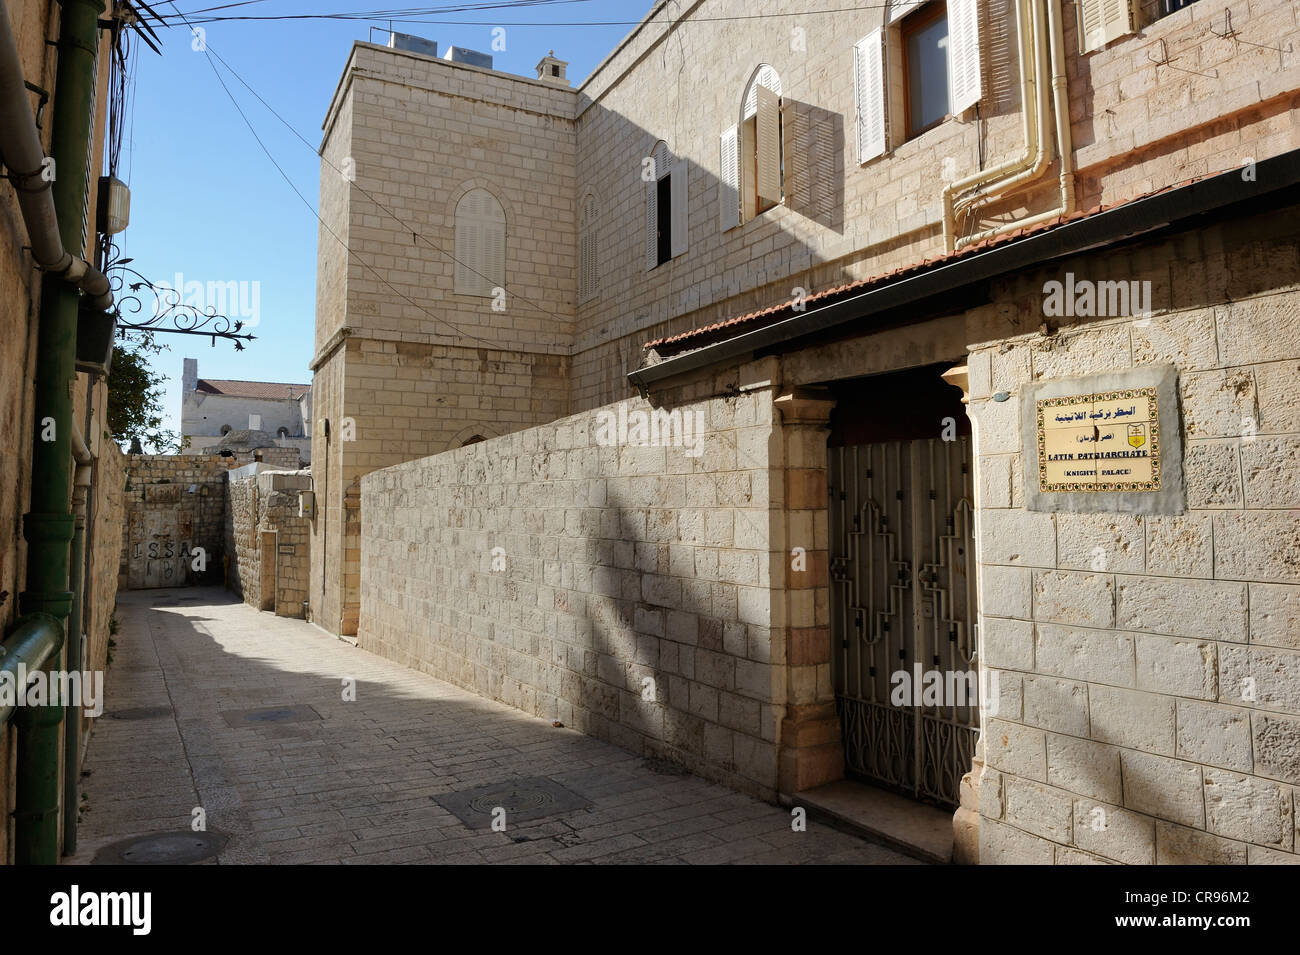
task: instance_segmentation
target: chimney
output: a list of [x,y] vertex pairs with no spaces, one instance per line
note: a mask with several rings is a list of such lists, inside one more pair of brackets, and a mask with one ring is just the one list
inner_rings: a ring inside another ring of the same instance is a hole
[[552,49],[536,66],[539,81],[559,86],[569,87],[570,83],[566,78],[567,61],[561,61],[554,56],[554,52]]
[[183,371],[182,390],[183,396],[193,392],[197,386],[197,360],[190,358],[183,358]]

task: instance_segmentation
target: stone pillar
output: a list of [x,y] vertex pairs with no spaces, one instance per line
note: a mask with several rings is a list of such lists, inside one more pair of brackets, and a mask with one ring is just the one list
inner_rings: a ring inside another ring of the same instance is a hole
[[[981,727],[971,768],[962,778],[959,789],[959,806],[953,816],[953,862],[957,864],[979,864],[980,780],[984,767],[984,752],[983,727]],[[941,376],[947,383],[963,389],[963,404],[969,405],[969,379],[967,365],[960,365],[950,369]],[[977,471],[973,476],[973,487],[979,487],[978,460],[978,424],[972,416],[972,460]],[[977,653],[977,668],[982,669],[982,653]],[[981,691],[986,686],[981,673],[978,685]],[[978,568],[978,563],[972,556],[971,566]],[[982,622],[979,630],[982,635]]]
[[781,420],[784,550],[773,548],[772,565],[785,568],[786,635],[785,644],[785,714],[780,727],[779,754],[779,791],[785,796],[843,778],[844,760],[831,676],[831,643],[829,609],[828,506],[826,466],[828,421],[835,400],[825,391],[800,388],[774,399]]

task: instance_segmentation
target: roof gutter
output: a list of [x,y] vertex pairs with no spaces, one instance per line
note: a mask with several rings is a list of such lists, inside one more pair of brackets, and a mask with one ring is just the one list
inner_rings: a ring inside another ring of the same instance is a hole
[[1126,241],[1179,222],[1266,196],[1300,184],[1300,149],[1255,163],[1254,175],[1248,179],[1241,168],[1231,169],[1213,177],[1127,203],[1108,210],[972,254],[833,303],[635,370],[626,377],[645,396],[650,385],[722,362],[780,346],[866,318],[882,315],[982,281],[1098,247]]

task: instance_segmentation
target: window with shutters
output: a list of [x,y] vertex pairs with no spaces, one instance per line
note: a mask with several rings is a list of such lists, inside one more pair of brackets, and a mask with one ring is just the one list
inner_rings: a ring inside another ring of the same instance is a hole
[[901,20],[900,32],[904,79],[904,121],[907,138],[912,138],[942,123],[950,115],[949,100],[949,67],[948,58],[949,36],[947,6],[942,0],[924,5]]
[[884,154],[887,149],[920,135],[976,105],[983,95],[979,27],[979,0],[908,0],[890,4],[885,26],[865,36],[854,45],[853,69],[859,165]]
[[[1089,52],[1101,49],[1119,37],[1132,33],[1136,29],[1132,0],[1077,0],[1077,12],[1081,52]],[[1168,0],[1156,0],[1152,6],[1164,11],[1156,14],[1152,19],[1156,19],[1168,12],[1172,12],[1182,5]]]
[[642,168],[645,189],[646,231],[646,270],[649,271],[687,251],[689,234],[688,201],[689,165],[685,157],[673,155],[665,143],[659,142]]
[[783,138],[780,77],[771,66],[764,64],[757,68],[744,94],[741,119],[738,131],[739,160],[738,164],[740,212],[743,221],[750,219],[781,203],[784,196]]
[[583,198],[580,210],[579,237],[579,303],[586,302],[598,297],[599,292],[599,275],[597,258],[599,206],[595,194],[588,192]]
[[506,235],[506,221],[504,212],[498,200],[486,189],[476,188],[466,193],[457,203],[455,218],[455,265],[454,290],[456,294],[486,297],[493,297],[495,289],[505,287]]

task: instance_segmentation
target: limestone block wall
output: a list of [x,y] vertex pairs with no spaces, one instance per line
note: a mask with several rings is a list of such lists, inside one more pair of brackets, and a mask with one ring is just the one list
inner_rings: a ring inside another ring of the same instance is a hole
[[[360,477],[373,470],[461,446],[472,438],[490,438],[561,417],[568,411],[567,359],[560,355],[457,347],[406,341],[388,341],[348,335],[317,369],[315,384],[316,424],[313,432],[316,488],[326,511],[313,520],[313,601],[316,622],[335,632],[355,634],[360,574],[359,531]],[[328,455],[322,421],[331,421]]]
[[110,624],[119,583],[119,567],[125,533],[126,495],[126,457],[112,441],[102,440],[97,451],[97,469],[93,503],[93,521],[87,530],[90,543],[91,565],[85,601],[87,644],[87,664],[93,669],[102,669],[106,658]]
[[717,396],[722,382],[708,382],[673,408],[703,423],[695,457],[681,446],[639,446],[629,425],[620,444],[617,421],[652,410],[645,401],[631,400],[460,449],[375,471],[361,479],[361,646],[484,695],[645,754],[661,754],[740,789],[769,796],[777,791],[778,736],[786,692],[784,675],[774,663],[784,659],[785,597],[772,580],[783,580],[781,555],[773,569],[769,533],[782,485],[769,468],[784,455],[768,380],[737,394],[733,371],[730,397]]
[[[1154,311],[1150,319],[1113,319],[977,346],[969,357],[971,413],[977,424],[982,663],[999,674],[998,713],[985,723],[978,801],[981,863],[1298,863],[1297,816],[1300,769],[1300,487],[1294,476],[1300,453],[1300,268],[1294,215],[1258,216],[1118,256],[1079,257],[1054,271],[1025,276],[989,309],[1036,309],[1045,278],[1132,279],[1152,282]],[[1017,395],[1026,384],[1152,364],[1174,364],[1178,370],[1186,484],[1186,512],[1168,516],[1026,511],[1023,463]]]
[[[226,522],[226,551],[231,557],[227,580],[229,588],[255,608],[272,611],[278,616],[303,617],[309,574],[309,527],[307,518],[299,517],[299,494],[312,487],[311,472],[283,472],[269,471],[229,482]],[[265,564],[266,556],[273,556],[273,566]]]
[[227,505],[225,513],[225,553],[229,561],[226,571],[226,586],[249,605],[261,609],[261,547],[257,536],[258,520],[257,482],[256,475],[239,480],[229,480],[227,488]]
[[[227,458],[216,455],[130,455],[126,459],[125,524],[118,587],[128,589],[220,582],[223,578],[224,533],[226,498],[226,474],[229,468],[246,462],[250,454]],[[191,556],[195,547],[205,548],[206,570],[195,570]]]

